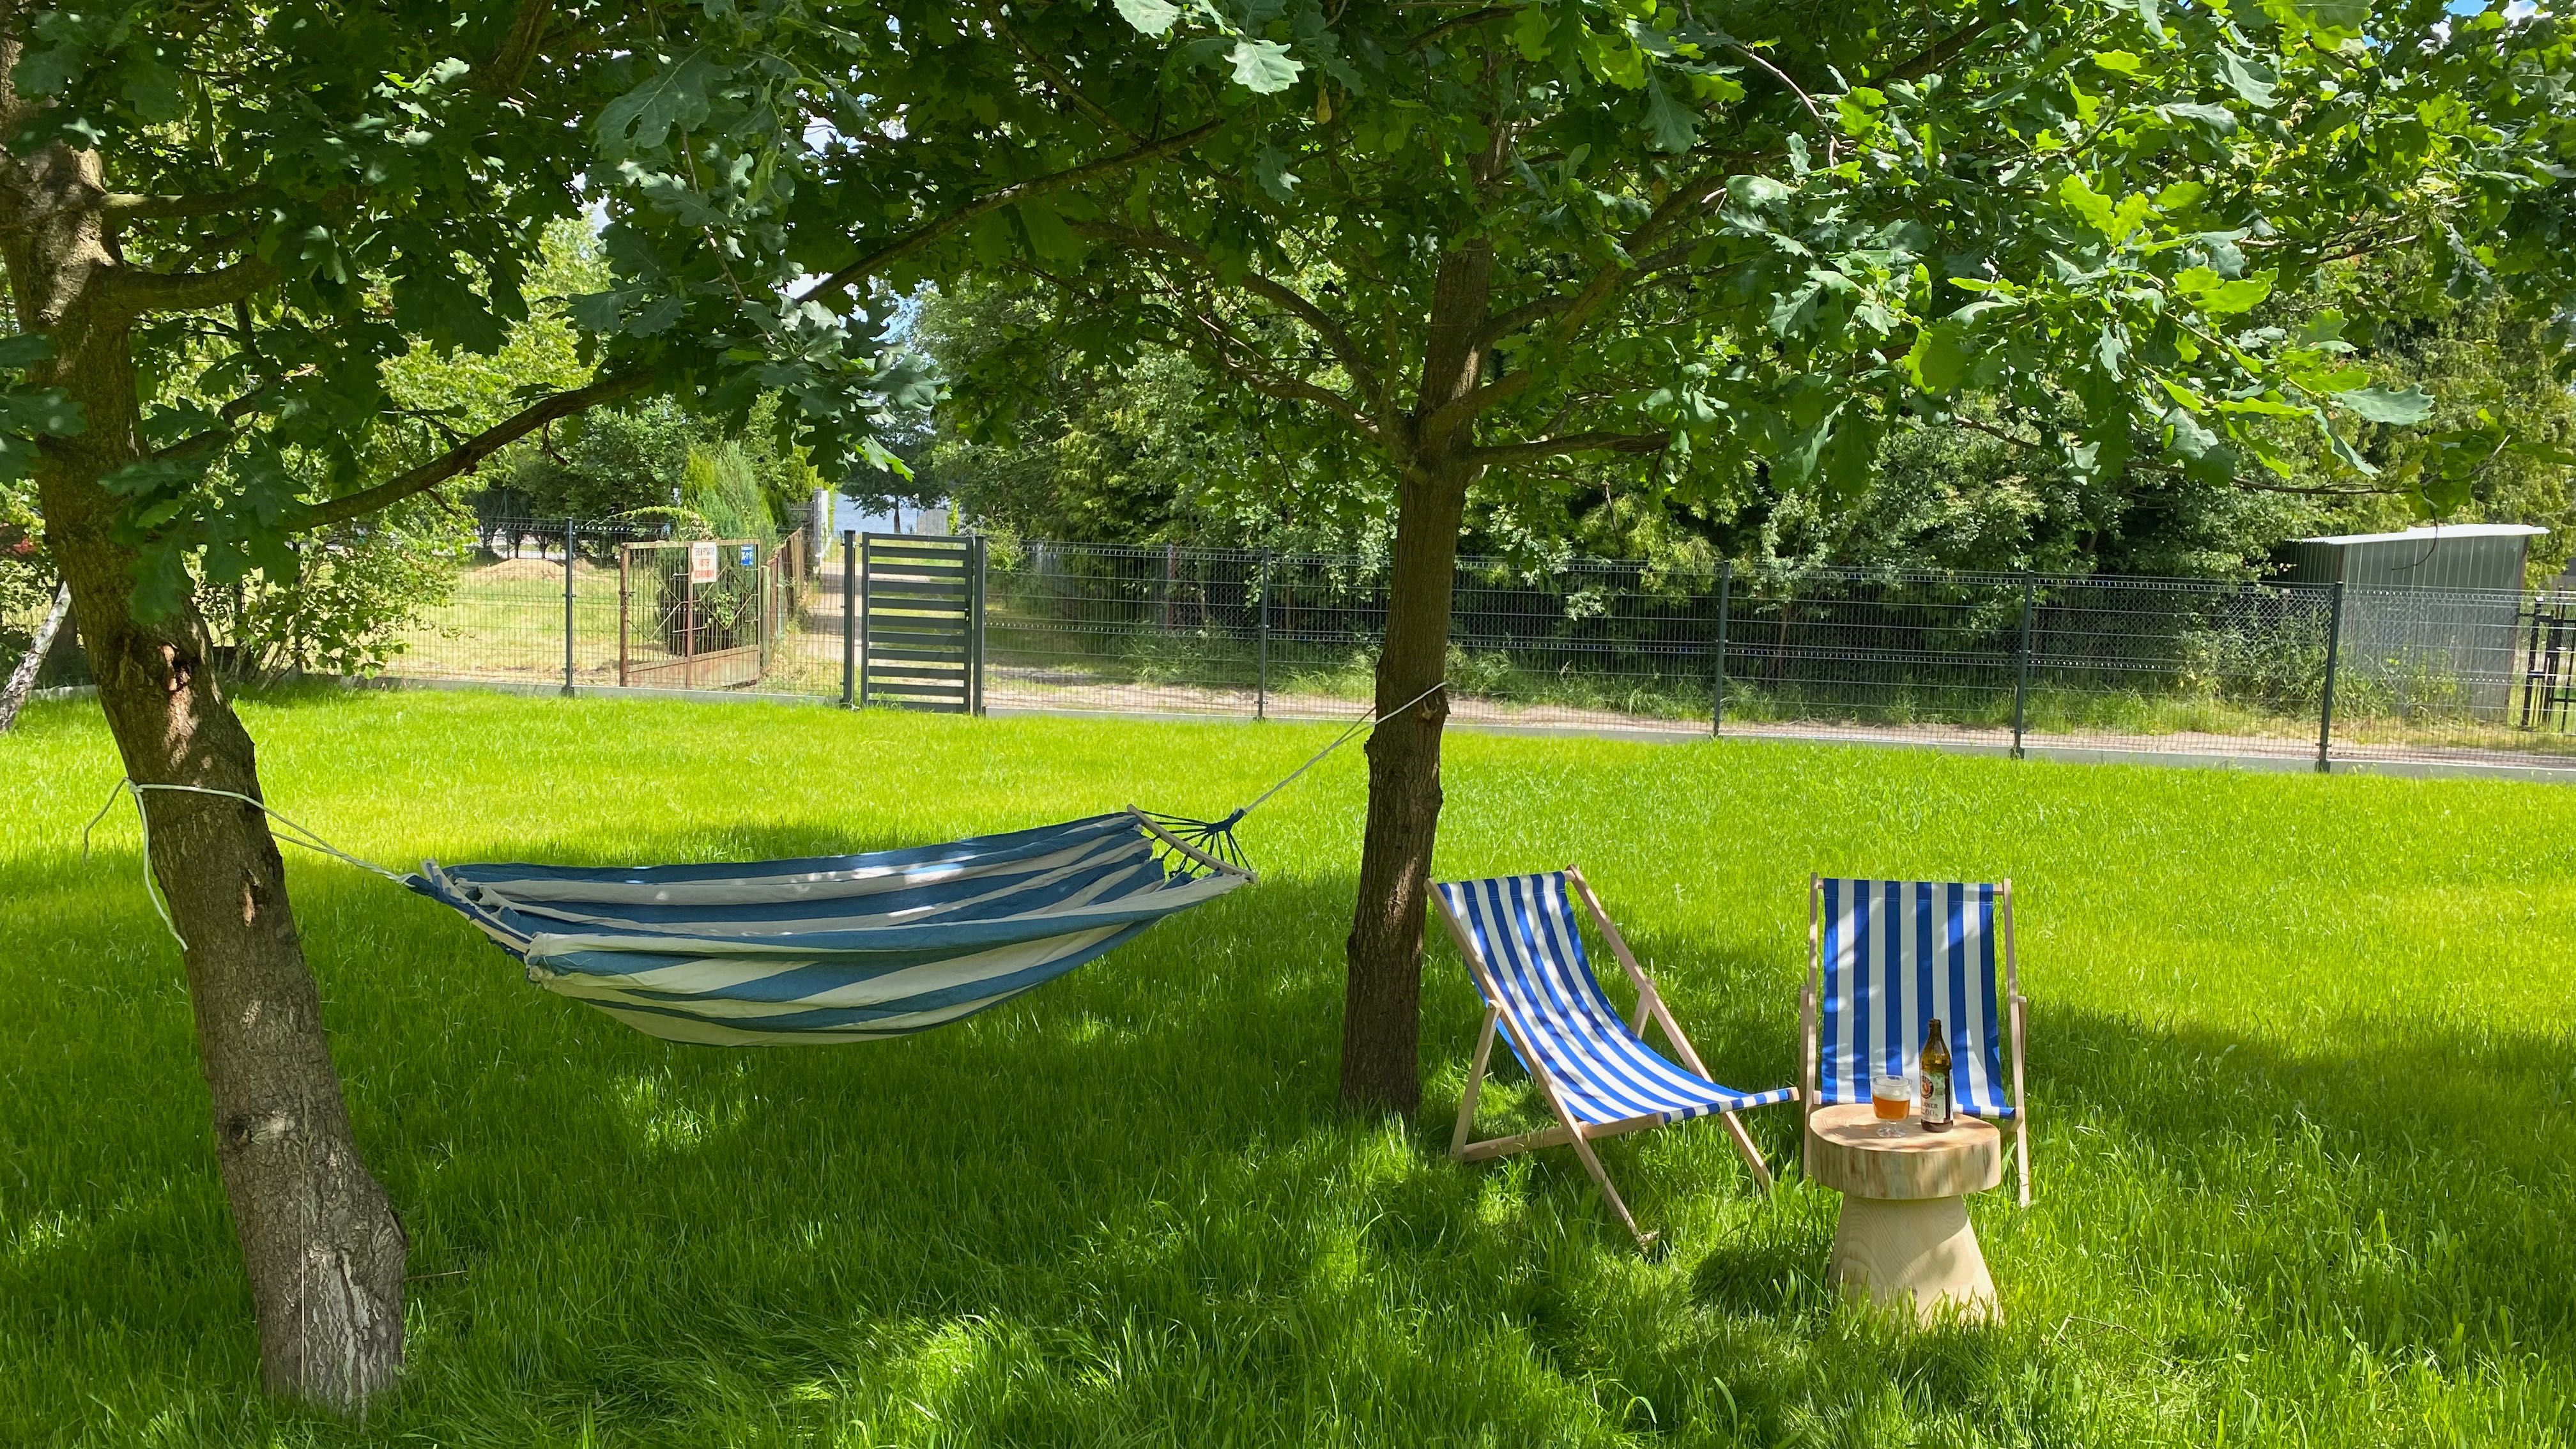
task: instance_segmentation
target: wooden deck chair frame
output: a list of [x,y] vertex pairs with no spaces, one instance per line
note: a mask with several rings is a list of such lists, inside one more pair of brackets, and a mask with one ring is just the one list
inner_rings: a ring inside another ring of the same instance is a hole
[[[1664,1124],[1658,1113],[1602,1124],[1577,1123],[1533,1044],[1524,1052],[1532,1074],[1558,1123],[1552,1127],[1511,1136],[1472,1141],[1473,1118],[1503,1012],[1493,1004],[1505,998],[1493,983],[1465,925],[1437,890],[1430,894],[1468,966],[1487,1005],[1454,1129],[1450,1156],[1466,1164],[1557,1145],[1570,1145],[1618,1218],[1644,1250],[1650,1248],[1658,1235],[1640,1230],[1590,1143]],[[1630,1029],[1641,1037],[1649,1020],[1660,1025],[1684,1067],[1705,1081],[1715,1081],[1674,1019],[1656,987],[1602,907],[1578,867],[1568,865],[1566,878],[1637,991],[1638,1002]],[[1763,1191],[1771,1190],[1775,1178],[1734,1110],[1719,1113],[1735,1147]],[[1512,1022],[1525,1044],[1535,1039],[1523,1024]]]
[[[2030,1204],[2031,1174],[2027,1131],[2029,1114],[2023,1089],[2027,1003],[2019,988],[2012,903],[2012,883],[2008,877],[1997,884],[1997,906],[2003,941],[2004,973],[2011,1066],[2011,1100],[2019,1205],[2026,1208]],[[1800,1169],[1805,1174],[1808,1135],[1804,1123],[1820,1106],[1821,876],[1810,874],[1810,972],[1801,993],[1801,1084],[1802,1118]]]

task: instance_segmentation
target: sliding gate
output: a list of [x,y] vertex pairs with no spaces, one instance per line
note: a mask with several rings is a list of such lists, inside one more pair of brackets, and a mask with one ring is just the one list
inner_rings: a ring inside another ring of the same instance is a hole
[[985,550],[982,537],[860,534],[858,580],[857,701],[942,712],[982,714],[982,624]]

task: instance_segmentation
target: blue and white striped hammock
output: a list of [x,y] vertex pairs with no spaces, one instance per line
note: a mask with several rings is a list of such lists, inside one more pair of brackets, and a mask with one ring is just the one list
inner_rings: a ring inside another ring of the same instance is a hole
[[529,979],[660,1038],[710,1045],[782,1045],[867,1041],[914,1033],[964,1018],[1059,977],[1133,937],[1163,917],[1213,899],[1256,879],[1232,834],[1244,817],[1369,727],[1425,701],[1445,680],[1389,711],[1357,720],[1307,761],[1222,820],[1208,822],[1136,810],[936,845],[850,855],[717,865],[584,868],[515,864],[437,865],[403,876],[343,851],[248,794],[184,784],[119,781],[116,793],[132,797],[145,838],[144,886],[165,926],[186,950],[149,866],[150,792],[226,797],[266,813],[285,839],[389,879],[459,911],[526,967]]
[[1253,879],[1229,835],[1236,818],[1204,824],[1134,810],[939,845],[852,855],[733,864],[592,869],[513,864],[426,866],[403,883],[459,911],[526,966],[529,979],[657,1037],[706,1045],[770,1045],[856,1042],[905,1035],[962,1019],[1061,976],[1133,937],[1164,916],[1213,899]]

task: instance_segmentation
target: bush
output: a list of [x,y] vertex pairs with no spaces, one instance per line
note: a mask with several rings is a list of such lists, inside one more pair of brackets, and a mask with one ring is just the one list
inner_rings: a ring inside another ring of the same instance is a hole
[[271,680],[297,672],[364,674],[380,670],[403,650],[402,631],[426,611],[448,601],[460,566],[475,543],[474,528],[428,500],[413,500],[369,522],[303,542],[296,577],[282,584],[257,576],[233,585],[202,585],[197,602],[214,640],[217,667],[236,679]]

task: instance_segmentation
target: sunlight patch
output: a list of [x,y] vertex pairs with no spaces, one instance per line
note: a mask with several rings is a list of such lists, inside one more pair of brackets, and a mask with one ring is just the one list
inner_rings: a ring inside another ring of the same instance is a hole
[[747,1120],[747,1101],[738,1094],[709,1109],[682,1102],[666,1076],[643,1075],[624,1080],[616,1089],[621,1112],[638,1145],[654,1153],[674,1153],[699,1149],[715,1136],[737,1129]]

